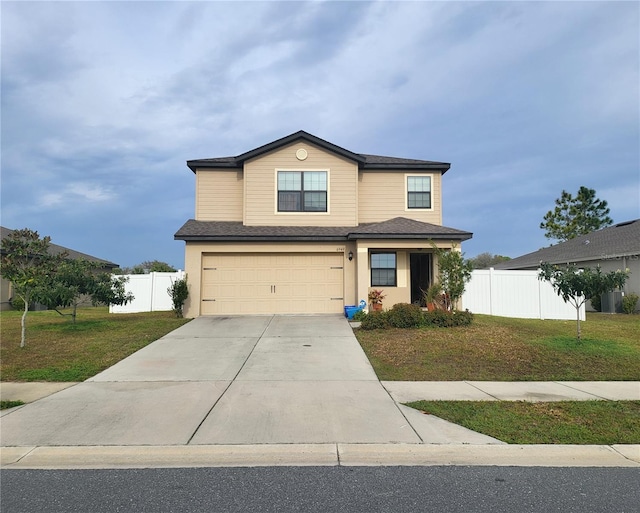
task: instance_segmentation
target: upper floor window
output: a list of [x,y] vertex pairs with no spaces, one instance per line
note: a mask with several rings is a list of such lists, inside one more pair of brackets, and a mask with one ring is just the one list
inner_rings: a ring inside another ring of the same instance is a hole
[[396,275],[396,253],[372,253],[370,257],[371,263],[371,286],[390,286],[395,287],[397,282]]
[[410,209],[431,209],[431,176],[407,176],[407,207]]
[[327,171],[278,171],[277,177],[278,187],[278,212],[327,212]]

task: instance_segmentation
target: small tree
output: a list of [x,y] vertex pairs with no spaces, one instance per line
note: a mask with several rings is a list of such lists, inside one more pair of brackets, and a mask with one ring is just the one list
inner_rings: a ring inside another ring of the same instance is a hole
[[454,244],[450,250],[445,250],[432,244],[435,249],[438,259],[439,274],[438,281],[444,294],[446,306],[446,310],[453,310],[458,301],[462,296],[465,290],[466,284],[470,280],[472,271],[472,262],[464,260],[464,255],[460,252]]
[[589,268],[579,269],[572,263],[563,268],[547,263],[541,263],[538,279],[549,281],[558,295],[567,303],[571,304],[576,308],[577,318],[577,339],[581,341],[580,308],[590,297],[599,297],[603,294],[623,287],[628,276],[628,271],[618,270],[603,274],[599,267],[593,269]]
[[178,279],[172,282],[172,286],[168,287],[167,291],[172,300],[174,312],[178,318],[183,318],[183,307],[184,303],[188,297],[188,293],[187,277],[186,274],[184,279]]
[[49,254],[50,242],[50,237],[47,236],[41,239],[38,232],[26,228],[19,230],[15,230],[2,240],[2,254],[0,258],[0,273],[6,279],[12,283],[14,293],[24,301],[24,310],[21,321],[21,340],[20,347],[24,347],[26,342],[26,318],[30,304],[41,299],[47,283],[66,254],[54,255]]
[[595,231],[612,224],[613,220],[607,215],[611,212],[607,206],[607,202],[596,198],[596,190],[581,186],[575,198],[569,193],[563,190],[560,198],[555,200],[556,207],[545,214],[540,228],[545,230],[545,237],[565,241]]
[[[89,300],[95,306],[102,304],[125,304],[134,299],[133,295],[125,291],[124,285],[127,279],[123,277],[113,277],[109,274],[101,270],[100,262],[92,262],[85,259],[66,259],[59,265],[55,274],[51,275],[41,296],[41,301],[61,315],[70,315],[74,323],[76,322],[77,310],[78,305]],[[59,308],[72,307],[72,312],[68,314],[62,313]]]

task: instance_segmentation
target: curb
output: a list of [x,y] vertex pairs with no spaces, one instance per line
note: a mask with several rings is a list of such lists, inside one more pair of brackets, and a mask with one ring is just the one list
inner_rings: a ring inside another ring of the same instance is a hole
[[529,466],[556,467],[640,467],[640,445],[492,445],[378,444],[330,444],[209,445],[169,446],[61,446],[1,447],[0,465],[4,469],[99,469],[209,467],[302,466]]

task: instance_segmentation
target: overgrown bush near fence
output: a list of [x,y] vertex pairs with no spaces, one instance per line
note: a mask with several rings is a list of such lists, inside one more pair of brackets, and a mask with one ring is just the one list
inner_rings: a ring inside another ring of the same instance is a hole
[[361,328],[365,330],[396,328],[422,328],[468,326],[473,322],[473,314],[468,311],[457,311],[453,312],[441,310],[437,310],[429,312],[423,312],[419,306],[403,303],[395,304],[391,310],[379,312],[371,312],[366,315],[363,311],[359,316],[361,323]]
[[624,313],[628,314],[632,314],[635,312],[639,298],[638,294],[630,293],[622,298],[622,308]]

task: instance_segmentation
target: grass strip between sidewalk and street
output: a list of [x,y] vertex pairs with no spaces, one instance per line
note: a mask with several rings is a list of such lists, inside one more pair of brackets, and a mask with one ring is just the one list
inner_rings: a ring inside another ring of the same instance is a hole
[[54,311],[29,312],[27,316],[27,326],[26,347],[20,348],[20,322],[22,311],[4,311],[0,313],[0,373],[2,381],[32,381],[69,382],[86,380],[189,321],[189,319],[179,319],[170,311],[123,314],[110,314],[107,307],[89,307],[79,309],[76,324],[72,323],[68,317],[63,317]]
[[406,404],[411,407],[498,439],[509,444],[574,444],[583,445],[640,444],[640,401],[595,401],[534,402],[482,401],[419,401]]
[[355,334],[380,379],[388,381],[456,381],[472,380],[483,381],[635,381],[640,379],[640,315],[588,313],[583,326],[583,340],[577,341],[575,337],[575,321],[523,319],[475,315],[472,325],[464,327],[370,330],[355,329]]

